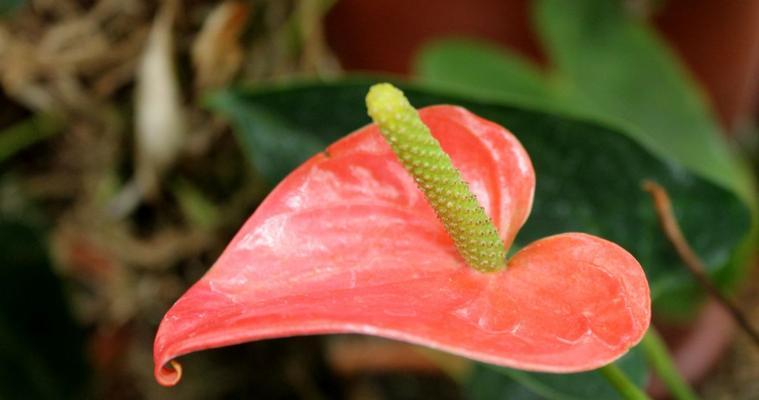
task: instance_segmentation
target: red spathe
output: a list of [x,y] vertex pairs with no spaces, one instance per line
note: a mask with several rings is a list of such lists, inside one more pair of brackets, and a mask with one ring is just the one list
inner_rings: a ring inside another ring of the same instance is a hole
[[[256,210],[208,273],[174,304],[162,321],[154,345],[155,376],[162,385],[174,385],[181,374],[166,365],[174,358],[195,351],[262,339],[298,335],[349,332],[376,335],[437,348],[480,361],[521,369],[554,372],[573,372],[594,369],[617,359],[642,338],[651,320],[649,288],[642,268],[626,250],[606,240],[580,233],[566,233],[538,240],[511,257],[507,268],[495,273],[480,273],[465,264],[442,225],[406,170],[401,166],[375,125],[369,125],[330,146],[290,174]],[[536,179],[529,157],[515,137],[498,125],[453,106],[435,106],[420,110],[420,115],[460,171],[495,224],[508,248],[530,212]]]

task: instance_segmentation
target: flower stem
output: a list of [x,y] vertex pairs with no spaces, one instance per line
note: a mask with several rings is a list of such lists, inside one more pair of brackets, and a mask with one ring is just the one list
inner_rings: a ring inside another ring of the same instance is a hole
[[651,326],[641,342],[641,347],[649,365],[669,390],[671,395],[678,400],[697,400],[698,397],[693,390],[687,383],[679,373],[667,350],[666,346],[656,330]]
[[457,249],[468,265],[482,272],[492,272],[504,267],[506,263],[506,250],[495,226],[450,159],[404,95],[402,91],[388,83],[381,83],[371,87],[366,98],[368,113],[379,127],[382,134],[406,170],[411,174],[454,242]]
[[612,363],[598,369],[599,371],[604,377],[616,390],[621,397],[626,400],[651,400],[640,388],[633,384],[621,369],[616,364]]

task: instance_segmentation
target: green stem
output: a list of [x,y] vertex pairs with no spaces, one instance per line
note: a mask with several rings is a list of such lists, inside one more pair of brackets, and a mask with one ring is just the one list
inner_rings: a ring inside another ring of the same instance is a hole
[[626,400],[650,400],[650,398],[639,388],[633,383],[629,379],[621,369],[613,363],[612,363],[598,369],[599,371],[604,377],[616,390],[621,397]]
[[663,341],[656,330],[651,326],[641,342],[641,347],[649,365],[669,390],[670,394],[677,400],[697,400],[698,397],[693,390],[687,383],[679,373]]

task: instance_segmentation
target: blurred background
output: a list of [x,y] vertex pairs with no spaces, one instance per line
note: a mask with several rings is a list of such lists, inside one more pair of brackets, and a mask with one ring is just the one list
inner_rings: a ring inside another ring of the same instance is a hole
[[[352,76],[388,75],[440,93],[595,121],[630,131],[658,157],[671,158],[710,182],[734,182],[710,160],[721,160],[735,170],[734,194],[754,215],[754,177],[759,160],[759,1],[660,0],[556,1],[498,0],[243,0],[235,1],[175,0],[0,0],[0,315],[0,398],[210,399],[215,398],[304,399],[414,399],[559,398],[521,388],[511,379],[492,385],[513,387],[485,394],[486,381],[463,382],[450,378],[438,364],[394,342],[356,337],[308,337],[265,341],[187,356],[183,383],[172,389],[161,388],[153,379],[152,342],[160,319],[176,299],[210,267],[227,242],[273,186],[295,164],[279,164],[276,148],[301,160],[318,150],[321,142],[274,136],[268,147],[245,139],[257,121],[245,123],[237,105],[213,100],[219,92],[285,84],[290,81],[337,82]],[[663,303],[657,321],[705,399],[759,399],[759,351],[731,327],[725,313],[692,291],[668,293],[681,300]],[[720,286],[734,296],[755,324],[759,324],[759,281],[752,267],[756,245],[753,223],[747,235],[724,251],[734,266],[713,270]],[[256,159],[262,148],[275,152]]]

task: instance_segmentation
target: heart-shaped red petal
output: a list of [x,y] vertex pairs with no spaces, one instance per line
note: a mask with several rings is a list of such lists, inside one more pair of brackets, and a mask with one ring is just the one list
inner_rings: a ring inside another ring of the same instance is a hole
[[[373,124],[331,145],[326,152],[315,156],[287,177],[268,197],[239,232],[210,271],[174,304],[161,323],[154,345],[155,376],[161,384],[174,385],[180,378],[178,371],[167,366],[172,359],[194,351],[268,338],[323,333],[359,333],[376,335],[425,345],[498,365],[531,370],[569,372],[591,369],[615,360],[641,339],[650,321],[650,297],[645,275],[636,260],[619,245],[578,232],[544,238],[519,251],[502,271],[486,274],[470,269],[459,256],[451,240],[420,191]],[[497,227],[507,248],[529,214],[534,190],[534,171],[523,146],[505,129],[455,106],[436,106],[420,110],[420,116],[448,154]]]

